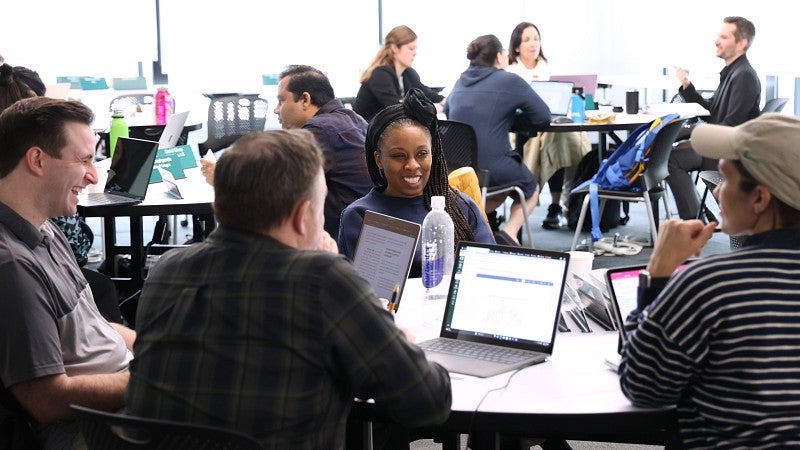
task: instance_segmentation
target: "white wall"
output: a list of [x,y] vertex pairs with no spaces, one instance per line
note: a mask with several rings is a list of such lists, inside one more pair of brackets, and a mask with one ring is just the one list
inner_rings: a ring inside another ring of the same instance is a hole
[[[800,74],[800,61],[794,56],[800,40],[794,31],[794,17],[776,3],[747,0],[707,0],[684,4],[649,3],[636,0],[574,0],[567,2],[532,0],[383,0],[383,33],[399,23],[409,25],[420,36],[416,67],[426,84],[440,86],[452,85],[467,65],[464,49],[477,35],[493,33],[506,43],[514,26],[522,20],[537,23],[542,33],[543,45],[554,73],[598,73],[626,84],[661,84],[674,91],[678,85],[671,76],[661,77],[662,68],[679,64],[688,68],[699,87],[715,89],[722,62],[714,57],[714,41],[724,15],[742,15],[754,21],[758,33],[749,56],[763,80],[767,74],[780,74],[779,96],[793,97],[793,77]],[[162,46],[163,71],[169,74],[170,88],[200,92],[241,91],[264,91],[260,74],[277,72],[287,64],[312,64],[328,73],[339,96],[355,95],[358,76],[378,48],[377,0],[333,0],[276,1],[228,0],[221,2],[189,2],[182,0],[161,0]],[[57,75],[136,76],[137,62],[143,60],[145,76],[150,77],[152,61],[156,59],[154,1],[117,3],[100,0],[30,0],[24,3],[5,2],[0,10],[0,53],[13,65],[25,65],[38,70],[47,83],[54,82]]]

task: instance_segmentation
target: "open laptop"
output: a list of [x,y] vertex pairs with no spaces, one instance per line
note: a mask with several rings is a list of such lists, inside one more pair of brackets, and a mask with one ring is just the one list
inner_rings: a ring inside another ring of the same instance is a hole
[[544,361],[552,353],[569,258],[569,254],[528,248],[466,242],[457,244],[454,268],[439,337],[419,344],[429,359],[440,364],[449,371],[480,377],[488,377]]
[[[610,304],[611,310],[619,336],[617,354],[606,358],[606,362],[609,367],[616,370],[619,364],[619,355],[627,338],[627,332],[624,327],[625,320],[632,311],[638,307],[638,297],[639,275],[642,270],[646,269],[647,264],[611,268],[606,271],[606,284],[610,298]],[[693,260],[690,260],[685,263],[678,266],[677,271],[683,268]]]
[[189,110],[184,112],[172,114],[169,118],[159,139],[158,144],[159,142],[158,148],[161,149],[175,147],[183,131],[185,123],[189,114]]
[[88,206],[130,205],[140,203],[145,197],[159,144],[157,142],[132,138],[120,137],[117,141],[115,150],[109,170],[104,192],[100,193],[88,193],[85,199],[81,199],[81,206]]
[[593,96],[596,94],[597,86],[597,74],[583,74],[579,75],[552,75],[548,78],[552,81],[565,81],[572,82],[575,87],[581,87],[584,94],[589,94]]
[[421,229],[419,224],[368,210],[365,214],[363,223],[353,258],[353,262],[356,270],[372,287],[377,297],[387,299],[391,298],[397,286],[397,299],[402,298],[402,292],[410,271]]
[[542,99],[551,111],[551,121],[555,121],[559,118],[565,117],[569,117],[570,109],[570,103],[572,96],[573,83],[564,81],[539,81],[533,80],[530,84],[532,88]]

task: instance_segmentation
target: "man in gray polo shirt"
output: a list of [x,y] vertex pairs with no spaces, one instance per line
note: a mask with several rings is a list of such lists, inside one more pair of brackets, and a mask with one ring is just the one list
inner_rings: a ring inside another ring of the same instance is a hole
[[79,191],[98,180],[94,165],[95,136],[90,126],[93,113],[80,102],[35,97],[17,102],[0,114],[0,285],[4,291],[0,299],[0,380],[36,423],[39,439],[46,448],[72,448],[78,429],[71,421],[70,403],[74,403],[109,411],[122,408],[135,335],[132,330],[106,321],[95,307],[90,288],[77,265],[64,235],[48,218],[76,213]]

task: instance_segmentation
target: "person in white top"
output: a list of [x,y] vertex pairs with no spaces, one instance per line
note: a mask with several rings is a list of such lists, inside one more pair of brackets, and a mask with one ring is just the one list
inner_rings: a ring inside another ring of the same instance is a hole
[[[590,144],[585,133],[576,132],[560,133],[541,133],[525,142],[523,156],[524,162],[538,180],[547,180],[551,196],[551,203],[548,208],[548,213],[542,224],[544,229],[560,229],[562,222],[562,201],[566,206],[566,196],[562,196],[562,192],[571,188],[572,172],[583,156],[591,150]],[[509,64],[506,70],[520,76],[527,81],[547,81],[550,77],[548,61],[542,50],[540,33],[537,26],[529,22],[521,22],[516,26],[511,35],[509,46]]]

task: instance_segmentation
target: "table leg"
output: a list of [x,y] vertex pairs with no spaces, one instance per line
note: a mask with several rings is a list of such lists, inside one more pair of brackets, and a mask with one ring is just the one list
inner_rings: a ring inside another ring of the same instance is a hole
[[131,280],[134,285],[141,288],[143,281],[142,271],[144,266],[144,247],[143,232],[142,217],[138,216],[130,216],[130,223],[131,255]]
[[103,229],[104,253],[103,272],[113,277],[117,276],[116,265],[116,235],[115,218],[107,216],[103,218]]

